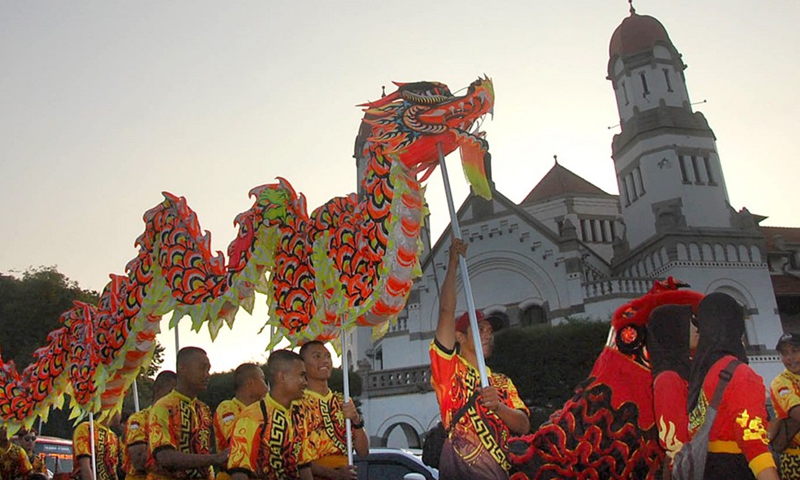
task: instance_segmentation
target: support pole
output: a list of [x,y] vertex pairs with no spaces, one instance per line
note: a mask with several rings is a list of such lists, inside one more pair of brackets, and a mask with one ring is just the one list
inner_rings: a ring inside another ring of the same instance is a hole
[[134,404],[135,412],[139,412],[140,411],[140,407],[138,389],[137,380],[134,380],[133,385],[133,393],[132,391]]
[[[342,351],[342,363],[343,379],[344,401],[346,402],[350,400],[350,391],[348,371],[349,371],[349,367],[347,359],[347,350],[346,333],[343,327],[340,331]],[[347,450],[348,465],[353,465],[353,443],[351,425],[351,420],[347,417],[346,420]]]
[[[481,347],[480,333],[478,328],[474,302],[468,271],[466,260],[463,256],[459,256],[459,265],[467,301],[467,306],[471,329],[482,387],[489,386],[487,373],[483,351]],[[437,144],[440,162],[440,166],[444,183],[451,222],[451,230],[454,237],[461,240],[461,234],[454,204],[444,156],[441,144]]]
[[94,430],[94,418],[93,413],[89,413],[89,421],[90,433],[89,431],[91,454],[91,460],[92,476],[93,480],[97,480],[96,464],[96,450]]

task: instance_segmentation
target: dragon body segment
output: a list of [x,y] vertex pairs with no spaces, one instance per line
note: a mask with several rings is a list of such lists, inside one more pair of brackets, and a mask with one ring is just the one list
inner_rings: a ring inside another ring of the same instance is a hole
[[357,154],[366,161],[361,198],[355,194],[335,198],[308,214],[305,199],[285,179],[250,190],[255,204],[234,219],[239,231],[224,254],[211,252],[209,232],[204,232],[185,199],[165,192],[163,201],[144,214],[145,232],[135,241],[139,254],[126,265],[126,276],[112,275],[96,306],[75,302],[74,307],[60,316],[60,327],[49,334],[46,345],[35,352],[33,362],[20,373],[12,362],[0,362],[0,418],[12,432],[22,426],[30,427],[37,416],[46,419],[50,406],[62,407],[64,393],[72,397],[73,414],[110,412],[121,408],[122,399],[139,370],[151,360],[162,316],[172,312],[171,328],[184,316],[189,316],[196,331],[206,323],[213,339],[225,322],[231,327],[239,307],[252,312],[255,292],[266,293],[270,310],[269,325],[275,327],[271,345],[285,339],[294,345],[313,339],[329,340],[351,325],[385,326],[404,306],[414,275],[419,275],[420,225],[424,212],[422,183],[438,164],[440,156],[460,148],[464,169],[477,194],[490,195],[483,164],[488,148],[482,133],[469,131],[494,105],[494,91],[489,78],[474,81],[463,96],[453,96],[445,85],[433,82],[398,84],[395,92],[367,105],[357,143]]

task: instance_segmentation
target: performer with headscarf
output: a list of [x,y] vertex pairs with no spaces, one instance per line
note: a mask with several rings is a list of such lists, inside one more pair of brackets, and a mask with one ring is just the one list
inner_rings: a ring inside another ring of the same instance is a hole
[[704,479],[709,480],[722,480],[756,478],[760,480],[775,480],[779,479],[774,459],[769,449],[766,428],[766,389],[762,378],[750,368],[742,339],[745,332],[743,308],[731,297],[722,293],[716,292],[708,295],[702,300],[698,308],[699,345],[691,367],[688,398],[689,428],[691,435],[704,423],[706,409],[720,379],[720,373],[732,361],[737,360],[742,363],[736,368],[722,397],[716,418],[710,432],[707,458]]

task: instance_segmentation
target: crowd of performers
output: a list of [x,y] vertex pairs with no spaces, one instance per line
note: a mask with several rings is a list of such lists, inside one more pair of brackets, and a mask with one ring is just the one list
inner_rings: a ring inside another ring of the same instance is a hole
[[[73,438],[75,480],[93,480],[92,443],[96,460],[94,467],[97,480],[119,480],[120,473],[130,480],[358,479],[356,469],[348,463],[346,426],[349,419],[353,450],[361,458],[370,451],[362,417],[353,402],[328,388],[333,362],[325,344],[310,341],[298,351],[280,350],[271,353],[265,370],[253,363],[241,364],[234,372],[235,397],[220,404],[214,413],[196,396],[207,388],[211,364],[205,350],[189,346],[178,351],[176,372],[162,370],[153,384],[153,405],[128,417],[121,440],[112,430],[119,426],[120,415],[78,425]],[[662,479],[668,477],[670,463],[699,429],[722,378],[721,397],[707,443],[705,479],[800,479],[800,407],[800,351],[800,336],[784,333],[776,347],[786,368],[770,385],[775,418],[768,420],[765,384],[749,365],[743,342],[744,310],[732,297],[718,292],[705,296],[698,306],[664,305],[653,310],[647,328],[647,344],[653,379],[654,405],[661,445],[667,453]],[[432,385],[437,399],[446,436],[438,466],[441,479],[508,479],[512,469],[507,440],[530,432],[529,413],[510,378],[487,369],[489,386],[480,388],[477,354],[467,313],[456,317],[456,273],[460,255],[465,255],[468,244],[455,239],[450,250],[447,273],[441,289],[439,320],[430,349]],[[0,426],[0,480],[44,479],[48,473],[42,457],[34,455],[35,430],[21,430],[9,442],[4,427]],[[476,312],[483,356],[491,356],[494,333],[506,324],[501,315]],[[769,442],[782,439],[779,455]]]

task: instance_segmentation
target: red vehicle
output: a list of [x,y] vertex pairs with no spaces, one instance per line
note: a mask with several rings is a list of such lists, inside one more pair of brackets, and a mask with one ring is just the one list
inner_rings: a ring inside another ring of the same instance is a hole
[[73,469],[73,449],[71,440],[56,437],[44,436],[38,436],[33,450],[36,455],[44,454],[49,478],[52,478],[57,475],[62,478],[65,474],[69,475]]

